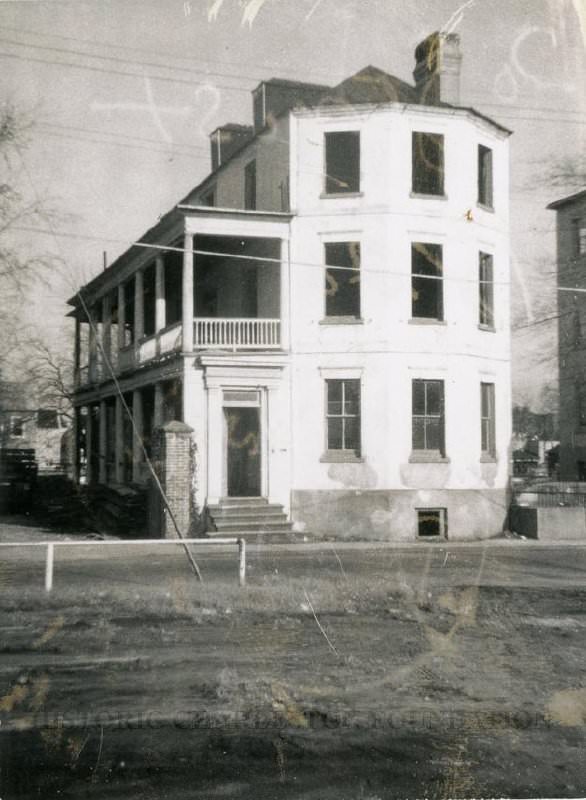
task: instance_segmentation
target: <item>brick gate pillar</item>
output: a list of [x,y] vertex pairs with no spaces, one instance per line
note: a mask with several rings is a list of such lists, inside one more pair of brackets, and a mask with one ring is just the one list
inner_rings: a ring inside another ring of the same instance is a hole
[[[155,431],[153,445],[153,463],[173,516],[183,536],[188,537],[192,519],[195,463],[192,435],[193,430],[189,425],[178,421],[171,421]],[[155,482],[151,481],[149,509],[149,529],[152,535],[164,538],[179,538],[170,515],[163,502]]]

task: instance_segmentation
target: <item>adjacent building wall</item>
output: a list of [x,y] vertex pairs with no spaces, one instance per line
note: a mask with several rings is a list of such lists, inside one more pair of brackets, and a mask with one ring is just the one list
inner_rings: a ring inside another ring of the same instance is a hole
[[[586,252],[579,254],[578,249],[578,220],[582,220],[582,225],[586,227],[586,194],[576,200],[557,208],[557,219],[558,288],[559,340],[559,379],[560,479],[565,480],[586,480],[586,473],[580,469],[580,461],[586,466],[586,378],[586,289]],[[566,290],[573,287],[583,291],[572,292]]]

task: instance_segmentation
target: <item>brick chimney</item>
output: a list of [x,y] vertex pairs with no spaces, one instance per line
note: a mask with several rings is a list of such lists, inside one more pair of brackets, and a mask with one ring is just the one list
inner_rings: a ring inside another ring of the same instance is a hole
[[421,103],[431,105],[441,102],[453,105],[460,105],[460,79],[462,55],[460,49],[460,39],[459,34],[436,32],[429,36],[418,45],[415,51],[416,66],[413,75]]
[[224,163],[238,150],[247,142],[253,138],[253,127],[233,123],[229,123],[219,127],[210,134],[211,152],[212,170],[217,169],[220,165]]

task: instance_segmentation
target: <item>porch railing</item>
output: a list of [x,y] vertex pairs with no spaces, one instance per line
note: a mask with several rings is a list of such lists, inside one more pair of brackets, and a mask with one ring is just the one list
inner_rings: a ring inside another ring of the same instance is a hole
[[280,349],[280,319],[222,318],[195,318],[194,323],[194,348],[242,350],[240,349]]

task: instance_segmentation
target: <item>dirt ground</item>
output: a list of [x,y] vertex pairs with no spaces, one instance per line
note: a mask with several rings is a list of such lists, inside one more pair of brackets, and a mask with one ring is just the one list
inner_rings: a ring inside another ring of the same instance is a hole
[[[0,553],[0,798],[304,798],[311,800],[375,800],[422,797],[581,797],[586,793],[585,724],[586,548],[493,544],[473,547],[426,545],[420,548],[250,548],[247,587],[237,587],[234,552],[199,554],[205,583],[197,584],[180,554],[158,551],[121,553],[106,560],[94,552],[56,563],[55,588],[49,596],[43,590],[43,554],[20,549]],[[0,542],[18,533],[0,528]]]

